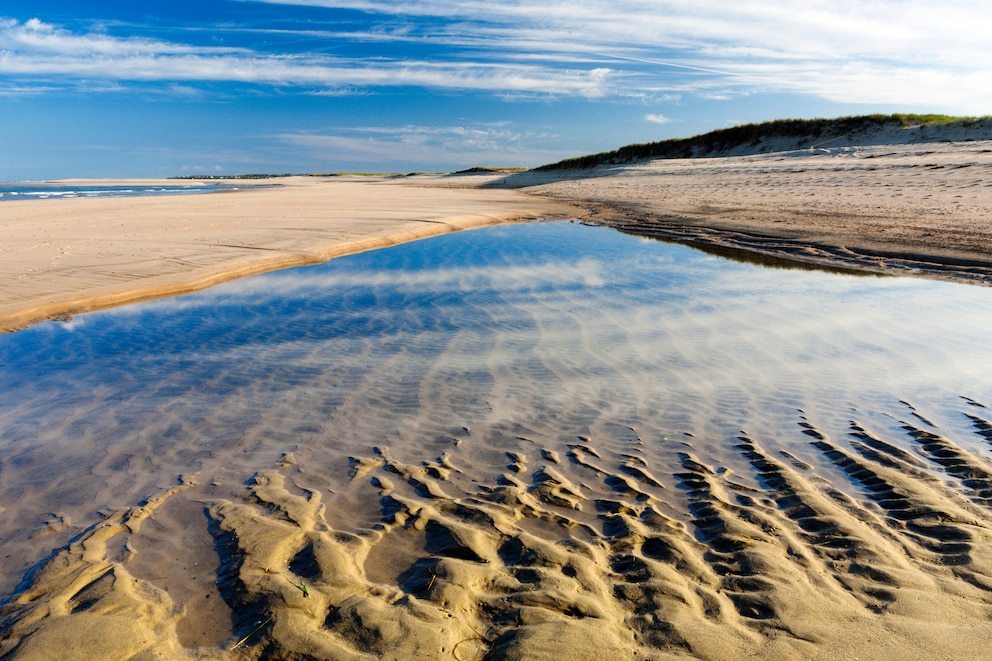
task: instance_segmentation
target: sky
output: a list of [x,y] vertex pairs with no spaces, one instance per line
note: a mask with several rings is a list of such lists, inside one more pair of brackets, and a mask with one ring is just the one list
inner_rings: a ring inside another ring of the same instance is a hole
[[476,166],[529,167],[630,144],[689,136],[732,125],[792,117],[829,117],[876,112],[933,112],[957,115],[992,115],[992,4],[985,0],[4,0],[0,6],[0,182],[75,177],[154,177],[275,173],[451,171]]

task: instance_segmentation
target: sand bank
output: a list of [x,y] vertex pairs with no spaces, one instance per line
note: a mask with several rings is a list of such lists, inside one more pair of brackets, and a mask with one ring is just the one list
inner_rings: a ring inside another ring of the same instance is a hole
[[[290,266],[321,262],[333,257],[451,231],[515,219],[575,215],[577,211],[565,204],[506,190],[480,190],[422,185],[435,178],[422,177],[417,186],[404,185],[404,180],[361,177],[310,178],[302,177],[253,182],[243,190],[205,195],[5,202],[0,209],[0,331],[9,331],[37,321],[164,296],[194,291],[231,279]],[[121,185],[125,181],[99,182],[106,185]]]
[[593,219],[629,231],[698,245],[737,248],[807,263],[883,272],[922,275],[992,284],[992,141],[970,142],[831,147],[735,157],[661,160],[572,172],[525,173],[510,183],[527,186],[530,192],[586,205],[595,212]]
[[[581,217],[632,232],[703,246],[737,249],[813,264],[992,284],[992,141],[811,149],[725,158],[664,160],[584,171],[393,178],[285,178],[247,183],[244,191],[183,197],[7,202],[0,209],[4,241],[0,249],[0,332],[46,319],[199,289],[249,274],[322,261],[340,255],[463,228],[520,218]],[[260,183],[275,187],[251,189]]]

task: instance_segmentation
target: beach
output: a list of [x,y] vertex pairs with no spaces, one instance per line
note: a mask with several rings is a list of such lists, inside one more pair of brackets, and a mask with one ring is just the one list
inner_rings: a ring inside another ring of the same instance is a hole
[[809,264],[967,280],[988,285],[992,280],[992,142],[979,141],[818,149],[723,158],[662,160],[571,172],[492,173],[395,177],[285,178],[253,182],[259,189],[175,198],[129,198],[5,203],[2,208],[5,237],[0,285],[0,331],[21,327],[39,320],[191,291],[254,273],[322,261],[340,255],[459,229],[517,219],[572,217],[695,245],[731,248]]
[[992,282],[992,194],[992,143],[984,141],[858,146],[798,150],[728,157],[660,160],[580,171],[580,175],[527,188],[533,192],[590,206],[596,213],[592,218],[628,231],[703,246],[732,248],[798,262],[876,271],[964,279],[985,284]]
[[[360,332],[330,356],[311,327],[276,347],[264,370],[251,371],[255,355],[232,344],[220,374],[184,355],[177,359],[196,387],[175,396],[137,376],[118,391],[97,389],[96,403],[57,402],[67,419],[47,422],[36,440],[28,424],[57,404],[25,387],[24,402],[0,418],[11,445],[0,465],[0,513],[7,566],[0,582],[0,655],[11,658],[192,659],[795,659],[982,658],[992,627],[992,433],[989,383],[948,381],[946,399],[921,404],[900,392],[886,393],[884,410],[841,391],[827,408],[815,397],[835,387],[819,381],[846,326],[804,329],[828,348],[809,374],[739,358],[737,344],[716,357],[707,383],[680,383],[680,359],[708,356],[696,322],[705,316],[690,291],[635,321],[603,310],[609,291],[594,299],[570,289],[572,279],[600,288],[608,275],[565,256],[552,264],[502,274],[507,289],[561,281],[562,301],[523,304],[507,293],[505,310],[517,310],[491,347],[455,316],[442,324],[429,314],[385,326],[362,307]],[[74,333],[74,315],[194,292],[257,274],[499,223],[573,220],[773,265],[916,277],[992,286],[992,141],[850,147],[609,165],[582,171],[273,179],[236,191],[188,196],[0,203],[0,331],[13,333],[51,319]],[[757,302],[720,319],[758,331],[803,325],[785,306],[765,320]],[[686,326],[671,326],[671,360],[642,352],[666,310],[685,312]],[[363,304],[390,310],[391,289],[375,288],[342,301],[340,315]],[[317,377],[270,373],[284,356],[303,354]],[[453,325],[441,348],[407,327]],[[452,291],[471,292],[475,271],[452,269]],[[873,374],[863,390],[908,387],[894,376]],[[789,427],[747,417],[759,404],[776,412]],[[933,360],[909,356],[907,371],[926,373]],[[494,325],[504,309],[472,301]],[[672,363],[663,401],[652,382]],[[208,303],[174,303],[208,319]],[[377,342],[400,345],[381,364]],[[448,289],[424,303],[443,310]],[[782,368],[791,380],[781,388],[770,373]],[[269,322],[249,316],[243,326],[265,329]],[[534,326],[533,346],[514,343]],[[984,373],[964,359],[960,375]],[[940,320],[927,320],[930,337],[940,334]]]
[[[513,220],[568,216],[577,212],[569,205],[537,200],[514,191],[470,191],[459,188],[403,185],[403,180],[377,177],[301,177],[245,182],[243,190],[183,196],[19,201],[5,202],[1,210],[4,238],[0,253],[3,265],[0,277],[0,332],[50,318],[64,318],[80,312],[199,290],[214,284],[260,272],[323,261],[333,257],[460,229]],[[99,180],[100,185],[122,185],[128,181]],[[175,180],[161,180],[162,185],[177,184]]]

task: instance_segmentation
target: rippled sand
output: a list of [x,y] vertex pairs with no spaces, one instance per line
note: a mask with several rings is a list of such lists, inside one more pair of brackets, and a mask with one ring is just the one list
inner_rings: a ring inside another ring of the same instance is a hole
[[[15,658],[48,658],[54,650],[87,658],[811,658],[972,657],[983,654],[992,606],[992,387],[986,334],[992,311],[987,289],[919,280],[758,269],[602,229],[565,223],[483,229],[230,284],[190,297],[104,312],[7,336],[9,375],[0,416],[6,447],[0,466],[0,503],[6,564],[1,651]],[[51,549],[55,553],[17,584],[22,572]]]

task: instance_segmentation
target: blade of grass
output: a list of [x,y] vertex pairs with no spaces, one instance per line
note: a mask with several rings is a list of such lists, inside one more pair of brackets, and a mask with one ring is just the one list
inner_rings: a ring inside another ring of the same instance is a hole
[[302,592],[304,597],[309,597],[309,591],[308,586],[304,583],[302,581],[298,584],[294,582],[287,577],[287,581]]
[[240,647],[267,625],[274,619],[270,615],[265,621],[261,622],[258,626],[232,646],[228,651],[232,651]]

